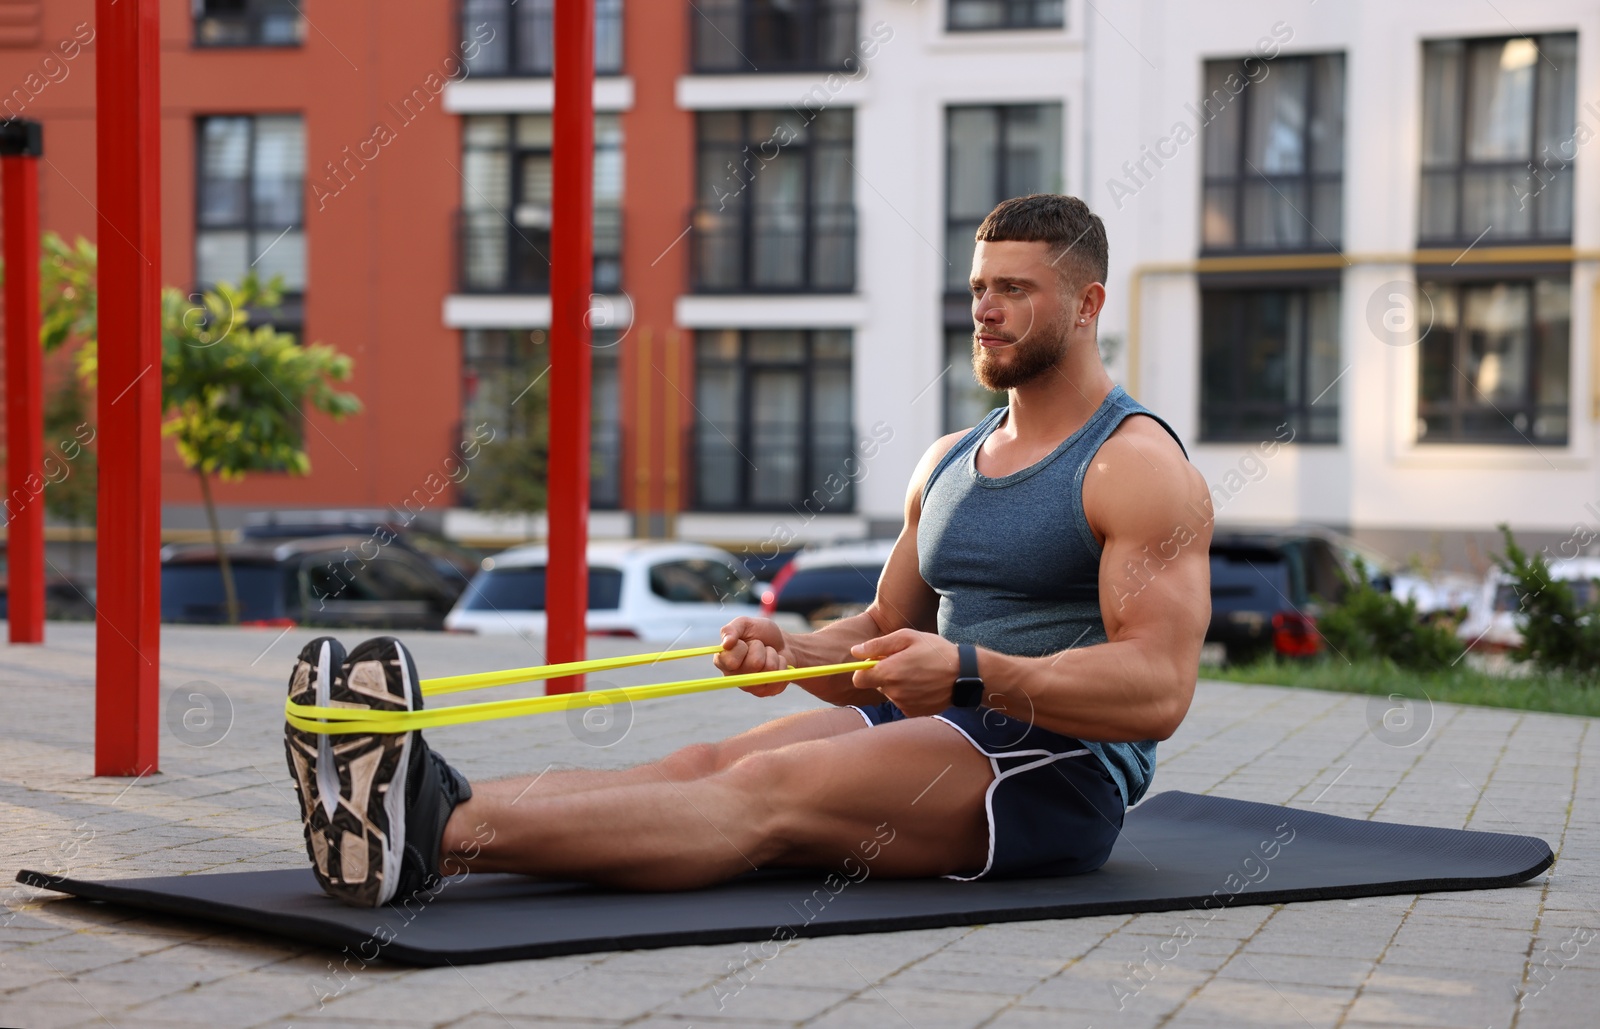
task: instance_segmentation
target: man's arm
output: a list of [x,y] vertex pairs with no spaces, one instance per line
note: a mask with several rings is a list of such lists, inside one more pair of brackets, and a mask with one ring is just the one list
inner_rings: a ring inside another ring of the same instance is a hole
[[[986,684],[985,706],[1068,736],[1102,742],[1166,739],[1178,728],[1192,699],[1201,648],[1210,617],[1209,554],[1212,512],[1206,482],[1161,427],[1148,418],[1128,418],[1101,448],[1084,478],[1084,510],[1103,547],[1099,575],[1100,601],[1108,642],[1035,658],[1014,657],[979,648],[979,671]],[[903,630],[855,649],[858,656],[880,658],[878,666],[855,673],[858,684],[879,688],[910,715],[932,714],[948,706],[953,679],[955,645]]]
[[[857,661],[850,651],[855,645],[905,628],[931,634],[936,628],[938,596],[921,577],[916,549],[917,528],[920,518],[921,493],[932,471],[942,457],[965,434],[964,430],[941,437],[926,451],[913,474],[905,498],[903,527],[881,574],[873,601],[865,611],[810,633],[786,633],[770,620],[740,616],[722,629],[724,652],[713,659],[718,670],[732,674]],[[849,674],[797,680],[797,684],[817,697],[837,705],[881,702],[884,697],[875,690],[856,686]],[[748,688],[747,692],[767,697],[782,691],[787,683]]]

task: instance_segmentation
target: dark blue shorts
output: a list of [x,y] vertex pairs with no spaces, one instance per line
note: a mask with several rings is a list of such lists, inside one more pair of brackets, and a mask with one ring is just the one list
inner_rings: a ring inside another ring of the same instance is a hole
[[[986,794],[989,840],[988,860],[982,869],[948,878],[963,879],[1060,876],[1092,871],[1106,862],[1123,823],[1124,805],[1117,785],[1098,758],[1079,741],[984,708],[951,708],[933,716],[955,727],[991,764],[995,777]],[[906,715],[890,701],[877,705],[856,707],[870,726],[906,719]]]

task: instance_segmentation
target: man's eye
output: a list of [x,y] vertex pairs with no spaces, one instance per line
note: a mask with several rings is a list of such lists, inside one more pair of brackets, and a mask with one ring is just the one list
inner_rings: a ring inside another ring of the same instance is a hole
[[1007,292],[1015,294],[1022,292],[1022,288],[1018,285],[1012,284],[1007,287]]

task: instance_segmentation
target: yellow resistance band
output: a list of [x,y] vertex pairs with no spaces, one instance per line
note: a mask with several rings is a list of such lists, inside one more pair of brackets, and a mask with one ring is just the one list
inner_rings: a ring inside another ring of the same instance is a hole
[[[286,721],[295,729],[320,734],[392,733],[617,703],[840,674],[874,666],[875,660],[859,661],[730,676],[717,676],[676,682],[470,704],[431,710],[381,711],[364,708],[334,708],[285,702]],[[653,663],[660,661],[715,654],[724,649],[719,645],[653,654],[635,655],[423,680],[420,685],[424,694],[446,693]]]

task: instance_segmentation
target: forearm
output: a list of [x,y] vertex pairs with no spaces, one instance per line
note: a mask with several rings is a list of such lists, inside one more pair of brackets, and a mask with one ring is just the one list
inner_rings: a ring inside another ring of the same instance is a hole
[[[802,667],[851,662],[856,660],[850,652],[852,646],[883,635],[884,630],[868,611],[832,623],[818,630],[806,633],[785,633],[785,646],[795,667]],[[820,699],[836,705],[881,703],[884,698],[877,690],[865,690],[855,687],[852,682],[853,672],[798,680],[796,684]]]
[[1084,647],[1035,658],[1005,655],[980,649],[979,668],[985,683],[985,706],[1064,735],[1100,742],[1127,742],[1170,737],[1187,710],[1193,693],[1198,663],[1185,660],[1189,646],[1175,646],[1172,641],[1130,639]]

